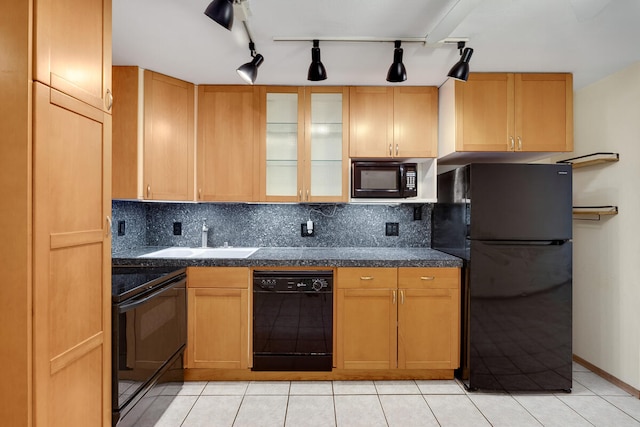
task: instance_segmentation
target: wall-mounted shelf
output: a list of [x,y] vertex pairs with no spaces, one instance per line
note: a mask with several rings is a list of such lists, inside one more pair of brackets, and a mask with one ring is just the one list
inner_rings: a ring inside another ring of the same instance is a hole
[[603,152],[598,152],[590,154],[558,161],[557,163],[564,164],[571,164],[573,168],[579,168],[604,163],[615,162],[619,161],[619,153]]
[[575,219],[590,220],[600,220],[602,215],[614,215],[618,214],[618,207],[609,205],[610,206],[574,206],[572,211]]

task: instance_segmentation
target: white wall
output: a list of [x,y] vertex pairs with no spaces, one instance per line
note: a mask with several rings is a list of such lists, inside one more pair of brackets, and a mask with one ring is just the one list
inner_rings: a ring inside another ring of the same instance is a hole
[[635,388],[640,390],[640,62],[576,92],[574,96],[575,131],[575,156],[601,151],[620,153],[620,162],[575,169],[574,174],[574,205],[618,205],[619,215],[606,217],[599,221],[574,220],[574,313],[573,317],[574,345],[573,350],[575,354]]

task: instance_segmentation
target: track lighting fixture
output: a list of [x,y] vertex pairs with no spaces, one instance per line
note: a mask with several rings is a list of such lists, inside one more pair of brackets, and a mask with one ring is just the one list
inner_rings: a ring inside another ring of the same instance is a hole
[[206,16],[207,16],[228,30],[232,29],[234,19],[234,15],[233,0],[213,0],[208,6],[204,12]]
[[244,64],[237,69],[237,73],[249,84],[254,84],[257,77],[258,68],[264,60],[264,58],[261,54],[257,54],[255,50],[255,46],[252,40],[249,43],[249,48],[253,59],[249,62]]
[[313,40],[312,55],[312,61],[309,67],[308,72],[308,81],[319,81],[326,80],[327,78],[326,70],[320,59],[320,55],[319,40]]
[[394,58],[393,62],[388,71],[387,77],[386,79],[388,82],[397,83],[405,81],[407,79],[407,75],[405,67],[402,62],[403,56],[403,50],[401,47],[401,41],[396,39],[395,43],[394,54]]
[[469,72],[469,62],[473,52],[473,48],[465,48],[465,42],[458,42],[457,46],[460,52],[461,59],[449,70],[448,76],[457,80],[464,81],[466,82],[468,80]]

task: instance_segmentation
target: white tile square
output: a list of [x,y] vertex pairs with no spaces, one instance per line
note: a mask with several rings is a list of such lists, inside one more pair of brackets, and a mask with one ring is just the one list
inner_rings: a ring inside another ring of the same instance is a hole
[[379,396],[387,422],[390,427],[401,427],[422,426],[426,427],[433,426],[439,426],[438,422],[424,399],[421,395],[382,395]]
[[333,395],[333,387],[331,381],[292,381],[290,386],[289,395],[314,395],[318,396],[323,395]]
[[240,395],[240,396],[244,395],[248,387],[249,383],[248,381],[209,381],[203,390],[202,395],[233,395],[235,396]]
[[388,381],[374,381],[375,386],[378,394],[391,394],[395,395],[410,394],[419,394],[421,393],[414,380],[406,381]]
[[521,405],[512,396],[498,395],[478,394],[476,395],[468,395],[471,400],[489,422],[494,426],[514,426],[523,427],[534,426],[539,427],[540,423]]
[[541,395],[515,395],[514,398],[531,414],[542,424],[546,427],[587,427],[592,425],[589,422],[555,396]]
[[490,426],[482,414],[471,401],[467,395],[423,395],[423,396],[436,418],[440,425],[449,427]]
[[211,427],[232,427],[239,410],[243,397],[241,396],[200,396],[180,427],[200,427],[204,426]]
[[333,391],[334,395],[366,395],[377,394],[377,391],[373,381],[333,381]]
[[635,419],[640,422],[640,401],[637,397],[631,396],[603,396],[603,398],[627,414]]
[[241,404],[235,421],[233,427],[271,427],[284,425],[287,406],[288,396],[276,395],[271,396],[263,395],[255,396],[245,395]]
[[610,396],[614,395],[623,396],[629,396],[630,394],[594,373],[590,372],[573,372],[574,385],[576,381],[598,395],[604,396],[605,395]]
[[336,425],[335,420],[335,414],[333,396],[321,396],[291,395],[288,402],[285,424],[285,427],[331,427]]
[[379,400],[377,395],[340,395],[334,397],[337,427],[387,427],[387,423]]
[[416,384],[422,394],[465,394],[464,387],[454,380],[416,380]]
[[599,396],[559,396],[558,398],[591,423],[597,426],[614,426],[619,427],[634,426],[639,427],[640,423],[622,411],[606,400]]
[[290,387],[290,381],[251,381],[246,391],[246,395],[288,395]]

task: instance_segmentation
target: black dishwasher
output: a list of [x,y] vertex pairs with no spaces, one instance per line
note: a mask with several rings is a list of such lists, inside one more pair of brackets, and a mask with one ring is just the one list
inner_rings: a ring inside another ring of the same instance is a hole
[[276,271],[253,271],[253,371],[332,371],[333,326],[333,272],[324,270]]

